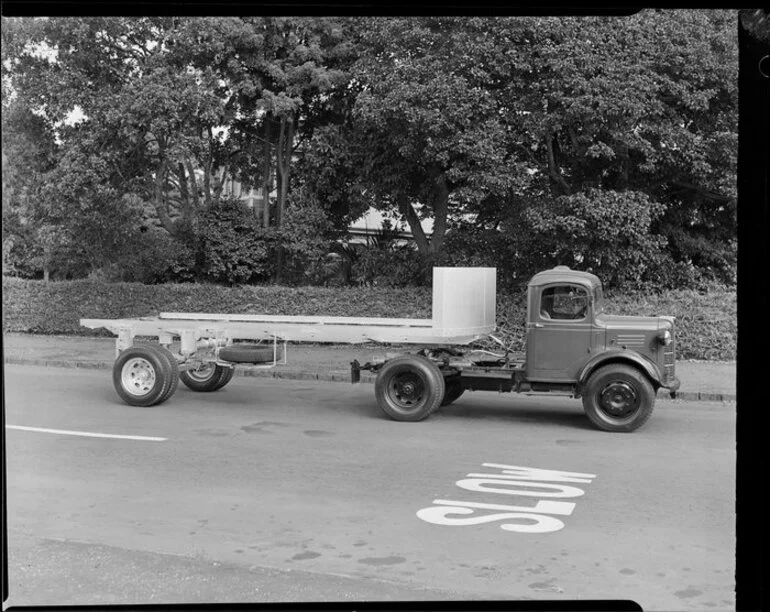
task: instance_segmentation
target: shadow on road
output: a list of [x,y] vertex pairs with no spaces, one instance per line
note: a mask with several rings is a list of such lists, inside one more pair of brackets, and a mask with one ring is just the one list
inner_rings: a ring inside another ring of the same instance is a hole
[[536,424],[543,427],[565,427],[584,430],[595,430],[578,404],[573,407],[563,406],[556,408],[540,406],[521,406],[512,401],[508,407],[494,406],[486,406],[479,402],[472,405],[464,405],[460,404],[442,408],[432,418],[473,421],[477,420],[496,421],[507,425],[526,424]]

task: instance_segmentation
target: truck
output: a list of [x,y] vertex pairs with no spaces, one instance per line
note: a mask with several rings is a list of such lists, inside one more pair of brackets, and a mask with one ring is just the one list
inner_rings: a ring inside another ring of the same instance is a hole
[[373,373],[375,399],[386,416],[399,421],[422,421],[440,408],[456,401],[467,391],[564,395],[579,399],[588,418],[600,431],[633,432],[650,419],[659,390],[666,389],[673,399],[681,383],[675,373],[676,336],[674,316],[620,316],[606,313],[601,280],[591,273],[558,266],[534,275],[527,285],[526,339],[523,353],[514,351],[496,336],[496,268],[433,268],[432,319],[416,319],[192,313],[161,313],[157,316],[128,319],[81,319],[81,325],[90,329],[105,328],[117,336],[112,384],[123,401],[132,406],[153,406],[165,402],[175,393],[179,380],[194,392],[219,391],[232,379],[235,369],[272,368],[286,363],[288,342],[299,342],[397,345],[406,349],[363,363],[351,361],[351,382],[360,382],[362,370]]

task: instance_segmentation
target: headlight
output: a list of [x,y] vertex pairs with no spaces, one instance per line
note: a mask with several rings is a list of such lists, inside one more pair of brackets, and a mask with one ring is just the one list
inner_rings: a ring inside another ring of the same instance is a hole
[[668,346],[672,341],[672,336],[670,330],[665,330],[658,335],[659,342],[663,345]]

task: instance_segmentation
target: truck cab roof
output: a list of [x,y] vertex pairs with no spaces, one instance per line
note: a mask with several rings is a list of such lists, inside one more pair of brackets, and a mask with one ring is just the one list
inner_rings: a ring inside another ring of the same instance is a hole
[[589,285],[592,287],[601,286],[601,281],[596,275],[587,272],[572,270],[566,266],[556,266],[554,268],[540,272],[533,276],[527,286],[540,286],[552,283],[576,283],[584,285]]

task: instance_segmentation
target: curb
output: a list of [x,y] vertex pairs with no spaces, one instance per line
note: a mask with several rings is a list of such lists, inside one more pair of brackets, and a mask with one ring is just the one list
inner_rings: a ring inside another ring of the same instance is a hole
[[[350,382],[350,373],[346,371],[311,371],[291,369],[274,369],[252,370],[235,369],[235,376],[297,380],[305,380],[325,382]],[[96,369],[112,369],[113,363],[106,361],[84,361],[33,359],[14,357],[7,357],[3,360],[6,364],[39,366],[65,368]],[[699,392],[678,392],[675,400],[723,402],[734,402],[738,399],[735,394],[730,394]],[[361,372],[361,383],[374,383],[377,376]],[[657,399],[672,401],[667,390],[658,390]]]

